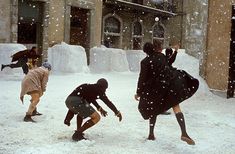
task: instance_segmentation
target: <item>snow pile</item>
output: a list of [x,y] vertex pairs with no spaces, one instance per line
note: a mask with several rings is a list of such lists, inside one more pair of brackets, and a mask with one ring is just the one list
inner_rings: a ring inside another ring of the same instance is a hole
[[124,50],[120,49],[100,47],[95,47],[90,50],[90,71],[92,72],[99,73],[112,71],[121,72],[129,71],[129,68],[126,53]]
[[[13,44],[0,43],[0,64],[10,64],[12,59],[11,56],[12,55],[17,52],[20,51],[27,49],[24,45],[20,44],[15,44],[11,43]],[[8,67],[7,67],[5,68],[4,69],[4,70],[0,72],[0,75],[5,75],[16,74],[14,73],[18,74],[22,73],[23,74],[22,68],[20,67],[21,68],[16,68],[12,69]],[[16,63],[15,61],[14,63]]]
[[142,59],[146,57],[146,54],[141,50],[126,50],[126,53],[129,66],[130,71],[139,71],[140,69],[140,63]]
[[48,60],[52,65],[52,70],[53,72],[72,73],[87,72],[88,70],[86,53],[84,48],[80,46],[74,45],[69,45],[63,42],[60,44],[54,45],[54,46],[48,49]]

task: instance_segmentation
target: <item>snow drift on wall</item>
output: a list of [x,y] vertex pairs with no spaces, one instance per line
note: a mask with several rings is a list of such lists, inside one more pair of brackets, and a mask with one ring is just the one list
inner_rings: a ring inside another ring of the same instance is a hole
[[95,47],[90,50],[90,71],[92,72],[99,73],[113,71],[122,72],[129,71],[129,67],[127,59],[126,52],[123,50],[121,49],[101,47]]

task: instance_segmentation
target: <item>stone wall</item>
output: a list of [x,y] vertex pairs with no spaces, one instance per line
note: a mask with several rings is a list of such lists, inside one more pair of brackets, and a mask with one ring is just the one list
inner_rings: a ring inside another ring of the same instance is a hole
[[11,38],[10,40],[11,29],[10,26],[11,28],[11,0],[3,0],[5,1],[0,1],[0,43],[6,43],[10,42]]
[[235,1],[233,0],[226,0],[222,4],[220,0],[209,0],[209,12],[208,23],[207,44],[207,48],[206,52],[203,57],[204,61],[205,73],[205,78],[208,85],[211,89],[223,90],[227,90],[228,79],[229,65],[230,43],[231,21],[231,15],[232,5]]

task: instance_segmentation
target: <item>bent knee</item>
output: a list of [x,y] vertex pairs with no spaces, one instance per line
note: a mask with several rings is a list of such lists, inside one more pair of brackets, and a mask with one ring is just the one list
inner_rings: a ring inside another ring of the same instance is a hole
[[98,112],[94,112],[91,116],[91,118],[94,123],[98,123],[100,120],[100,114],[99,116]]

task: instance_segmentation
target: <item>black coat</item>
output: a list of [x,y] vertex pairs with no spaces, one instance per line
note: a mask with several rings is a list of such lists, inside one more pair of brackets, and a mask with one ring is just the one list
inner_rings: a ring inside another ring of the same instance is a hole
[[169,65],[166,56],[161,53],[157,52],[147,56],[141,62],[141,68],[139,77],[138,82],[137,93],[140,97],[139,105],[138,108],[140,112],[144,119],[149,119],[153,115],[157,115],[180,103],[186,99],[192,96],[197,90],[199,85],[199,81],[191,76],[186,72],[182,70],[178,70],[170,66]]
[[27,50],[20,51],[12,55],[12,61],[10,62],[18,61],[18,60],[23,58],[24,59],[33,58],[31,59],[36,59],[41,57],[42,56],[38,55],[37,54],[35,51],[26,49]]
[[118,112],[117,108],[114,105],[108,98],[105,93],[105,89],[100,86],[101,85],[95,84],[83,84],[79,86],[68,96],[77,96],[81,97],[87,101],[88,103],[92,103],[98,109],[100,107],[96,100],[99,99],[103,101],[116,115]]

